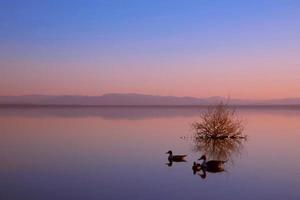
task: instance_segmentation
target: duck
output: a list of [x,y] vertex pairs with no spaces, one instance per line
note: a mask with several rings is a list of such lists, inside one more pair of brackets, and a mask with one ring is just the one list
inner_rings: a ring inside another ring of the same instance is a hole
[[172,151],[171,150],[165,153],[170,155],[168,157],[169,162],[186,162],[185,159],[186,156],[187,158],[187,155],[173,155]]
[[228,162],[226,161],[218,160],[214,160],[206,161],[206,157],[207,156],[203,155],[197,160],[203,160],[203,163],[202,161],[201,167],[203,170],[204,171],[215,173],[224,171],[224,163]]

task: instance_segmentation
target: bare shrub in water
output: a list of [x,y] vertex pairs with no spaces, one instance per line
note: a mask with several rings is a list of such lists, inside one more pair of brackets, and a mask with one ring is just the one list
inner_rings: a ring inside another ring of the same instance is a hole
[[222,103],[218,104],[219,105],[209,107],[208,109],[200,114],[200,121],[192,123],[193,128],[196,130],[196,137],[201,138],[224,139],[229,138],[233,139],[238,138],[245,138],[242,132],[244,131],[243,121],[237,117],[234,109],[230,109],[229,107]]

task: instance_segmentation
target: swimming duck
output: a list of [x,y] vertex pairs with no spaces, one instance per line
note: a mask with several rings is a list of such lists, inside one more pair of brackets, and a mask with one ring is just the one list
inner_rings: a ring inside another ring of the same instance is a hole
[[169,151],[165,153],[170,155],[168,157],[169,162],[186,162],[185,159],[185,157],[188,155],[173,155],[172,151]]
[[206,156],[205,155],[201,156],[198,160],[203,160],[202,165],[201,163],[201,168],[203,168],[203,172],[205,169],[205,171],[210,172],[217,173],[215,172],[220,172],[224,171],[224,166],[223,166],[226,161],[218,160],[211,160],[206,162]]

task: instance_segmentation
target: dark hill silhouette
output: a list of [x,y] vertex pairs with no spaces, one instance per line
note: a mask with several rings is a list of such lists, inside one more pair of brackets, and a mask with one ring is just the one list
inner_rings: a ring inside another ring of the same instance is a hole
[[[222,101],[227,102],[226,98],[217,96],[204,98],[186,97],[164,96],[153,95],[133,94],[123,94],[114,93],[110,94],[105,94],[101,96],[91,96],[69,95],[56,96],[46,95],[36,95],[14,96],[0,96],[0,104],[19,104],[46,105],[90,105],[113,106],[119,105],[128,106],[185,106],[208,105],[218,103]],[[288,98],[284,99],[262,100],[231,99],[230,99],[229,103],[233,105],[300,105],[300,98]]]

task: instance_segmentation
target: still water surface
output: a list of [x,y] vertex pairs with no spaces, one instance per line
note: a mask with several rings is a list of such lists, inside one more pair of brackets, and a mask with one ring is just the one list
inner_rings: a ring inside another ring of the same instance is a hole
[[[192,163],[203,154],[203,150],[195,147],[194,141],[190,139],[192,132],[190,125],[198,119],[200,108],[130,108],[72,107],[24,108],[0,108],[0,199],[6,200],[21,199],[106,199],[207,199],[284,199],[295,200],[300,198],[300,109],[238,109],[238,114],[246,121],[245,132],[248,138],[237,151],[231,152],[229,160],[225,165],[225,172],[219,173],[208,173],[205,179],[201,178],[198,174],[193,175]],[[187,162],[181,163],[175,163],[169,168],[166,153],[170,149],[176,154],[188,154]]]

